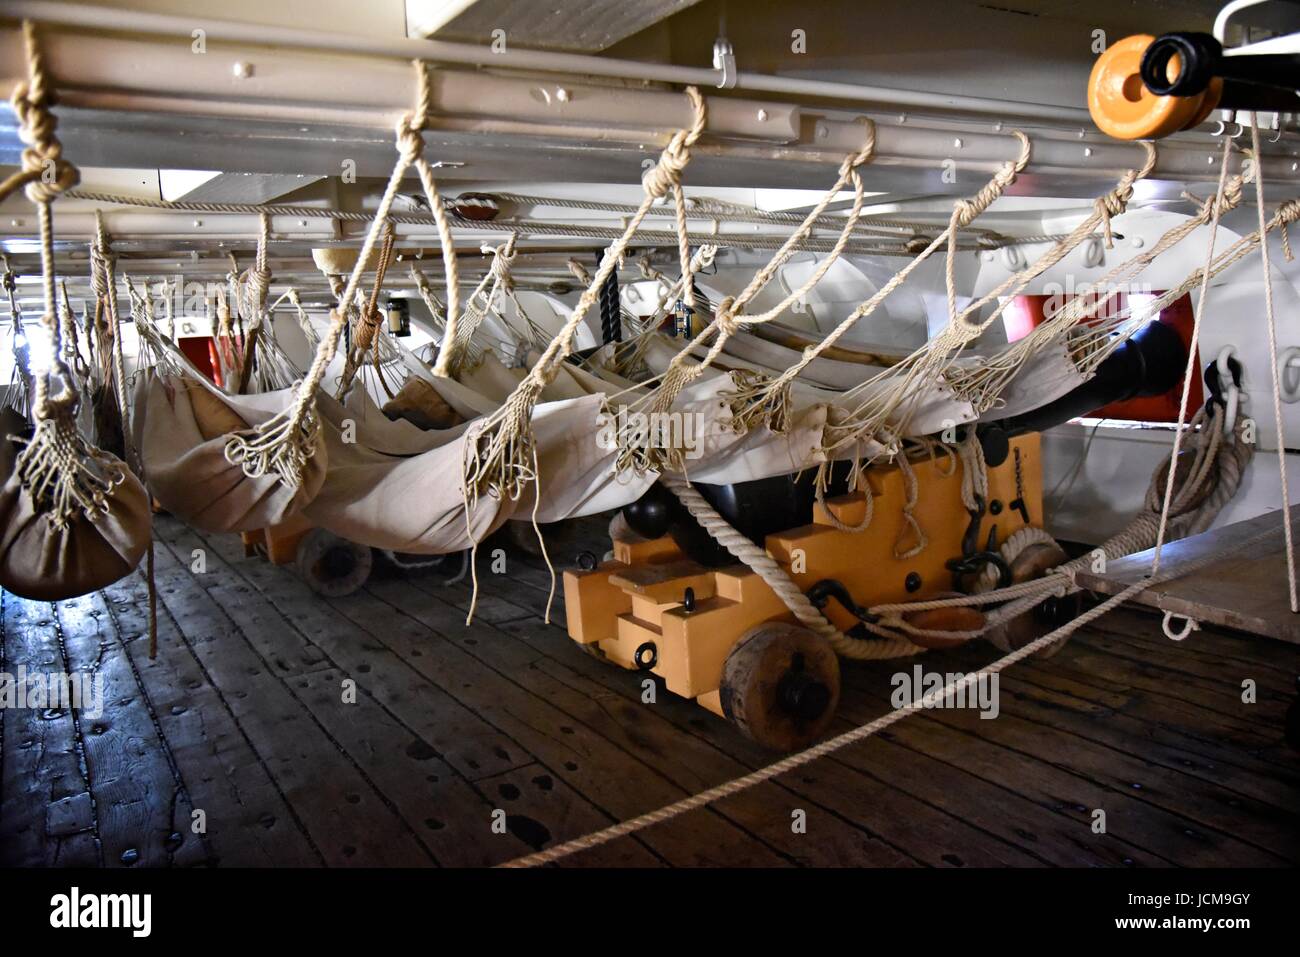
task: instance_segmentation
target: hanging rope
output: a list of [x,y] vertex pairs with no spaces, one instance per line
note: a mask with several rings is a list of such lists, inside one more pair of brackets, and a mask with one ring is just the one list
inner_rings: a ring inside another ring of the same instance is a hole
[[[65,362],[56,302],[51,202],[77,182],[80,174],[63,156],[55,131],[57,121],[49,110],[54,101],[32,22],[23,21],[29,80],[17,84],[10,102],[20,122],[19,137],[27,145],[22,158],[23,172],[31,175],[19,183],[38,210],[44,310],[40,322],[50,341],[50,366],[33,371],[33,417],[36,425],[32,438],[24,442],[15,462],[16,474],[34,503],[43,509],[52,528],[66,529],[78,513],[93,519],[108,512],[108,496],[126,479],[124,466],[85,441],[78,432],[75,418],[79,397],[71,385],[73,378]],[[56,381],[60,384],[59,392],[52,392]]]
[[[956,232],[968,226],[975,218],[998,198],[1028,164],[1031,153],[1030,140],[1021,131],[1013,131],[1020,147],[1016,158],[1003,164],[989,181],[971,199],[958,201],[954,206],[947,228],[913,256],[912,260],[866,301],[861,304],[818,343],[805,349],[801,359],[774,379],[756,381],[733,394],[733,427],[746,432],[759,422],[780,435],[787,431],[790,423],[791,384],[815,359],[830,349],[860,320],[870,315],[923,263],[946,242],[950,262],[956,249]],[[947,339],[927,349],[949,350],[951,343]],[[919,350],[911,359],[910,366],[914,369],[924,350]]]
[[[1252,154],[1256,171],[1255,177],[1258,221],[1261,238],[1260,245],[1265,297],[1265,308],[1267,323],[1277,451],[1280,475],[1284,533],[1290,608],[1293,613],[1300,613],[1297,595],[1297,580],[1289,497],[1289,486],[1287,474],[1286,443],[1281,402],[1280,373],[1271,278],[1270,256],[1266,234],[1264,186],[1262,179],[1263,157],[1260,150],[1257,116],[1253,110],[1251,116]],[[1286,227],[1282,228],[1282,236],[1288,260],[1290,256]]]
[[[868,121],[863,148],[842,160],[837,179],[799,226],[737,296],[724,298],[715,309],[712,321],[674,356],[658,385],[634,405],[652,415],[668,411],[682,391],[705,372],[721,353],[727,342],[743,325],[758,325],[779,317],[794,303],[802,300],[820,281],[842,253],[862,210],[865,194],[858,168],[874,156],[876,136],[875,126]],[[776,276],[778,271],[807,238],[815,222],[847,183],[854,189],[854,199],[836,244],[802,285],[772,307],[759,314],[745,315],[744,309]],[[632,471],[638,474],[684,470],[685,452],[679,448],[665,448],[639,441],[635,429],[623,429],[618,437],[620,447],[616,467],[619,472]],[[688,269],[684,267],[681,279],[683,299],[689,309],[694,301],[693,282]],[[697,359],[693,352],[711,340],[706,355]]]
[[357,370],[362,367],[371,348],[378,346],[378,337],[384,318],[379,309],[378,300],[393,252],[396,235],[390,224],[386,224],[384,238],[375,269],[375,275],[371,293],[357,320],[351,348],[346,358],[336,391],[336,397],[341,401],[350,388]]
[[[1209,234],[1200,290],[1194,316],[1190,342],[1187,348],[1188,355],[1170,466],[1167,477],[1152,563],[1152,575],[1158,573],[1167,527],[1170,506],[1173,499],[1173,489],[1179,450],[1182,442],[1190,392],[1189,383],[1197,373],[1196,366],[1200,331],[1210,284],[1210,272],[1214,255],[1214,246],[1219,224],[1221,201],[1226,183],[1231,140],[1225,136],[1223,143],[1220,176],[1215,196],[1214,211],[1209,226]],[[1260,225],[1262,231],[1264,224],[1261,206]],[[1275,348],[1271,354],[1276,356]]]
[[[383,225],[388,220],[403,177],[412,164],[417,168],[426,197],[440,222],[445,221],[430,164],[423,156],[424,144],[422,130],[431,106],[428,73],[422,61],[413,61],[417,76],[416,108],[399,119],[395,131],[398,156],[355,265],[331,315],[330,327],[318,345],[313,361],[297,390],[291,406],[256,428],[230,434],[224,452],[229,462],[240,465],[246,475],[253,477],[274,473],[287,488],[296,489],[301,485],[308,460],[315,454],[319,425],[315,409],[315,395],[336,352],[365,266],[369,261]],[[455,250],[448,230],[439,229],[445,235],[443,254],[448,280],[448,330],[454,326],[457,309]]]
[[[499,409],[486,418],[474,433],[463,464],[467,506],[488,492],[512,500],[517,500],[534,478],[532,463],[536,458],[531,433],[531,413],[543,390],[557,372],[559,363],[571,352],[574,334],[598,299],[599,291],[616,266],[652,204],[672,190],[690,159],[690,150],[703,132],[706,114],[703,98],[693,86],[686,89],[693,115],[691,126],[675,133],[655,164],[643,176],[643,200],[618,239],[610,248],[567,321],[532,368]],[[449,337],[454,333],[449,323]]]

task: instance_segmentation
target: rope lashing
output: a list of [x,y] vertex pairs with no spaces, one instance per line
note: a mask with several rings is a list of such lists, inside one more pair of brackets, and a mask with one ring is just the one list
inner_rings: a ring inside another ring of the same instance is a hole
[[617,343],[622,340],[620,291],[617,270],[613,270],[600,290],[599,307],[601,326],[601,344]]
[[264,212],[259,216],[259,233],[254,263],[241,276],[244,294],[240,301],[239,307],[242,313],[251,318],[256,325],[261,322],[266,310],[266,306],[272,274],[268,262],[267,250],[271,229],[271,216]]
[[[841,255],[861,214],[865,198],[864,186],[857,169],[875,156],[876,130],[874,123],[866,120],[863,146],[841,162],[836,181],[772,257],[751,279],[738,295],[725,297],[717,304],[712,321],[674,356],[660,383],[636,404],[652,414],[666,412],[684,389],[703,374],[720,355],[728,340],[745,325],[759,325],[779,317],[794,303],[802,300],[821,280]],[[852,183],[854,199],[835,245],[804,282],[775,305],[759,314],[746,315],[744,309],[775,277],[778,271],[807,238],[816,222],[845,185]],[[639,474],[668,471],[682,471],[684,467],[684,450],[675,448],[662,448],[632,441],[632,434],[624,430],[619,437],[620,448],[616,468],[621,472],[630,470]],[[683,298],[693,301],[692,282],[689,270],[684,269],[681,279]],[[693,351],[713,339],[705,355],[697,361]]]
[[[33,23],[24,20],[23,28],[29,79],[17,85],[11,102],[20,123],[19,135],[25,147],[19,184],[25,184],[27,197],[38,207],[44,307],[41,323],[50,341],[50,365],[33,372],[33,414],[36,429],[16,457],[15,470],[20,482],[54,529],[67,529],[78,512],[93,521],[108,513],[108,497],[126,478],[125,467],[83,439],[75,423],[79,399],[65,358],[56,299],[51,203],[75,184],[80,174],[64,157],[55,132],[57,121],[50,111],[54,98]],[[61,384],[59,393],[50,394],[55,376]]]
[[[598,300],[600,289],[616,267],[655,200],[667,194],[689,160],[690,150],[704,130],[706,114],[704,101],[696,88],[688,87],[685,92],[694,114],[690,126],[674,133],[656,165],[647,170],[642,180],[644,197],[620,236],[608,251],[568,319],[512,394],[473,433],[466,450],[464,476],[467,507],[489,492],[516,501],[535,477],[533,466],[536,457],[531,432],[531,413],[544,388],[557,373],[559,365],[572,350],[574,334]],[[440,352],[440,361],[447,352]]]
[[440,355],[447,355],[446,369],[450,375],[457,375],[471,361],[476,359],[477,351],[474,346],[474,338],[486,316],[495,310],[499,299],[504,296],[512,301],[524,322],[529,321],[514,293],[515,284],[512,271],[512,265],[516,256],[516,234],[511,234],[506,243],[497,246],[481,245],[481,251],[490,256],[489,268],[476,287],[466,299],[460,320],[454,332],[448,331],[440,348]]
[[386,229],[376,268],[371,294],[358,319],[351,349],[345,359],[345,363],[336,391],[336,397],[341,401],[351,386],[357,370],[363,365],[372,347],[378,345],[377,338],[383,318],[378,309],[378,299],[393,250],[396,235],[389,224]]
[[[982,362],[973,370],[943,369],[943,375],[956,394],[980,411],[990,408],[1012,377],[1030,358],[1064,337],[1082,321],[1115,299],[1121,290],[1117,284],[1110,292],[1094,301],[1078,296],[1043,323],[996,355]],[[1201,214],[1170,229],[1150,249],[1112,269],[1097,285],[1108,287],[1136,274],[1157,257],[1189,235],[1217,210],[1230,209],[1241,201],[1243,179],[1232,175],[1227,180],[1222,196],[1205,203]],[[859,425],[841,429],[839,440],[828,442],[825,451],[829,454],[845,442],[871,436],[882,414],[888,413],[888,400],[901,394],[911,395],[904,390],[893,390],[883,398],[875,397],[862,403],[852,417]],[[1124,340],[1113,335],[1114,329],[1106,329],[1105,342],[1101,342],[1088,360],[1092,367]],[[1158,299],[1152,308],[1158,308],[1182,294],[1172,291]],[[885,379],[883,375],[849,392],[861,391]],[[1184,284],[1184,290],[1199,284],[1198,273]],[[1086,374],[1091,370],[1080,365],[1080,370]]]
[[18,137],[24,145],[20,160],[20,169],[0,183],[0,202],[22,186],[28,199],[39,206],[49,203],[79,183],[79,173],[76,167],[64,157],[61,144],[56,134],[57,119],[51,111],[57,102],[37,38],[35,25],[30,21],[23,21],[24,44],[28,68],[28,78],[16,84],[9,101],[18,122]]
[[946,284],[950,322],[957,322],[955,267],[959,231],[968,226],[1005,192],[1027,165],[1032,154],[1032,146],[1028,136],[1017,129],[1013,134],[1020,143],[1020,151],[1016,158],[1005,163],[998,169],[991,181],[972,197],[959,199],[954,205],[947,233],[948,252],[946,266]]
[[[745,432],[759,422],[778,435],[788,430],[790,420],[791,384],[814,360],[831,348],[860,320],[870,315],[918,268],[945,243],[950,243],[949,256],[951,260],[958,229],[965,227],[1004,192],[1028,163],[1031,152],[1028,138],[1021,131],[1012,131],[1020,147],[1016,158],[1003,164],[994,175],[971,199],[958,201],[950,218],[948,227],[916,253],[908,264],[894,274],[891,279],[867,300],[858,306],[828,334],[817,343],[805,349],[800,359],[778,376],[737,392],[732,395],[733,428]],[[925,351],[924,347],[903,363],[905,372]],[[898,373],[888,372],[872,378],[872,382]],[[939,348],[949,349],[946,340]]]
[[438,223],[448,283],[448,326],[453,327],[458,312],[457,273],[454,246],[430,165],[423,155],[424,143],[421,131],[430,110],[431,95],[426,64],[413,60],[417,82],[416,104],[412,112],[403,115],[396,124],[395,139],[398,156],[353,269],[332,313],[329,328],[321,339],[308,372],[297,386],[291,406],[257,427],[230,434],[224,450],[227,460],[240,466],[250,478],[272,473],[289,489],[300,488],[308,462],[314,455],[320,426],[315,407],[315,395],[338,348],[365,266],[370,260],[384,223],[388,221],[402,179],[409,167],[415,165],[431,209]]

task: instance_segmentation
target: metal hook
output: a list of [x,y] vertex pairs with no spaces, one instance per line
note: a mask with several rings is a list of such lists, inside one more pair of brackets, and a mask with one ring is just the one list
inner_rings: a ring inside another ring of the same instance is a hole
[[718,89],[730,89],[735,87],[737,82],[735,57],[733,45],[724,37],[718,37],[714,42],[712,58],[713,69],[721,71],[721,77],[717,85]]

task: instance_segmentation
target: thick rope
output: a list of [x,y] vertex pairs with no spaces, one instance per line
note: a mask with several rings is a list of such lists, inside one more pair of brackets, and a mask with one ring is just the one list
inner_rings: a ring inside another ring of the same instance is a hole
[[819,611],[779,564],[761,547],[737,531],[719,515],[697,490],[686,481],[670,476],[663,476],[660,480],[682,503],[691,515],[710,536],[753,571],[769,586],[802,624],[829,642],[834,650],[843,657],[855,660],[873,660],[911,655],[925,650],[901,638],[878,640],[855,639],[844,634]]
[[75,166],[64,158],[61,144],[56,135],[57,119],[51,111],[57,101],[46,68],[44,57],[37,40],[35,23],[23,21],[24,46],[28,68],[28,79],[15,84],[10,100],[18,125],[18,137],[24,145],[20,160],[20,168],[0,185],[0,202],[22,186],[28,199],[39,207],[49,203],[79,183],[79,173]]
[[[1223,552],[1209,554],[1187,565],[1178,573],[1142,579],[1064,625],[981,668],[950,681],[902,707],[889,712],[869,722],[760,769],[645,814],[538,852],[509,861],[499,866],[509,868],[527,868],[549,864],[665,822],[756,786],[879,733],[905,718],[933,707],[980,681],[1053,646],[1133,597],[1154,586],[1197,571],[1223,559]],[[1229,552],[1237,552],[1261,543],[1274,534],[1271,530],[1229,547]]]

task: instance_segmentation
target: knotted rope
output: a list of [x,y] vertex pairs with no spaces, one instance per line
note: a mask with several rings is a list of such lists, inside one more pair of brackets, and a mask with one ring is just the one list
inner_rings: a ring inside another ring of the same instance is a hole
[[[658,386],[637,403],[653,415],[668,411],[684,388],[701,376],[720,355],[728,340],[744,326],[762,324],[780,316],[793,304],[801,300],[818,284],[842,253],[860,217],[865,198],[864,185],[857,169],[874,157],[876,138],[875,124],[866,120],[864,144],[856,153],[846,156],[839,167],[837,179],[794,231],[737,296],[724,298],[716,307],[712,321],[673,357]],[[807,238],[833,199],[849,183],[853,187],[854,199],[834,246],[800,287],[788,293],[779,303],[759,314],[745,315],[744,309],[775,277],[778,271]],[[620,472],[630,470],[639,474],[668,471],[684,471],[685,450],[637,441],[634,432],[625,430],[619,435],[620,449],[616,467]],[[689,307],[694,303],[689,271],[684,267],[682,281],[683,296]],[[697,359],[693,352],[713,339],[704,357]]]
[[[790,425],[791,384],[814,360],[831,348],[860,320],[870,315],[923,263],[944,244],[948,244],[949,272],[951,273],[958,231],[966,227],[1013,183],[1016,175],[1026,167],[1031,155],[1030,141],[1021,131],[1012,131],[1020,147],[1016,157],[1000,166],[991,179],[972,198],[959,200],[954,206],[947,228],[927,244],[879,290],[859,306],[819,342],[805,349],[800,360],[778,376],[737,390],[732,397],[734,429],[746,431],[760,422],[776,433],[783,434]],[[929,349],[949,351],[952,347],[950,340],[959,330],[937,345],[924,347],[902,364],[910,373],[907,385],[917,378],[916,368],[919,358]]]
[[[14,472],[38,509],[44,511],[51,529],[66,530],[79,513],[94,521],[109,512],[109,496],[126,478],[125,466],[83,439],[75,422],[79,400],[65,357],[56,300],[51,206],[56,197],[77,183],[80,174],[63,156],[55,131],[57,121],[50,112],[54,100],[32,22],[23,22],[29,78],[15,88],[11,103],[20,122],[19,138],[28,146],[23,153],[21,183],[38,211],[44,307],[41,324],[50,341],[50,366],[34,370],[33,399],[34,434],[17,455]],[[56,376],[60,383],[59,392],[51,393]]]
[[493,310],[500,297],[505,296],[510,299],[525,322],[529,321],[514,293],[514,280],[511,267],[516,256],[517,234],[512,233],[506,243],[497,246],[483,245],[480,250],[491,256],[489,268],[471,294],[467,297],[461,319],[453,333],[448,331],[439,352],[447,355],[446,366],[449,375],[455,376],[477,356],[472,341],[484,318]]
[[57,101],[47,73],[44,57],[37,41],[35,24],[30,21],[23,21],[23,34],[29,77],[15,85],[9,101],[19,125],[18,136],[24,146],[20,161],[20,169],[6,178],[0,186],[0,202],[20,187],[24,187],[27,198],[39,207],[46,206],[66,191],[74,188],[80,182],[77,167],[64,158],[61,144],[56,134],[57,119],[51,111]]
[[257,427],[230,434],[225,447],[226,460],[239,465],[250,478],[273,472],[288,489],[300,488],[309,459],[314,455],[320,424],[315,409],[315,395],[336,352],[363,272],[378,240],[382,225],[387,221],[405,173],[413,164],[417,169],[427,199],[437,220],[448,281],[448,330],[454,325],[457,309],[457,273],[454,244],[430,164],[424,156],[423,125],[430,111],[431,95],[426,65],[419,60],[412,62],[417,75],[417,95],[415,109],[399,118],[395,128],[397,159],[353,269],[332,313],[329,329],[321,339],[308,372],[296,388],[295,398],[288,408]]
[[386,223],[383,242],[376,267],[371,293],[357,320],[352,346],[346,358],[336,391],[336,397],[341,401],[351,386],[356,373],[361,368],[372,348],[378,346],[377,336],[384,318],[379,311],[378,300],[393,252],[395,233],[390,223]]
[[[543,390],[558,371],[558,366],[571,351],[574,334],[598,300],[599,294],[655,200],[667,195],[689,161],[690,150],[703,132],[706,115],[704,102],[698,90],[690,86],[685,91],[694,113],[690,127],[675,132],[657,161],[643,176],[643,199],[620,236],[609,249],[567,321],[507,400],[475,429],[467,445],[463,466],[467,509],[486,493],[516,501],[536,476],[533,466],[536,456],[531,431],[531,414]],[[455,332],[449,323],[448,338]],[[446,353],[445,349],[439,356],[440,363]]]

